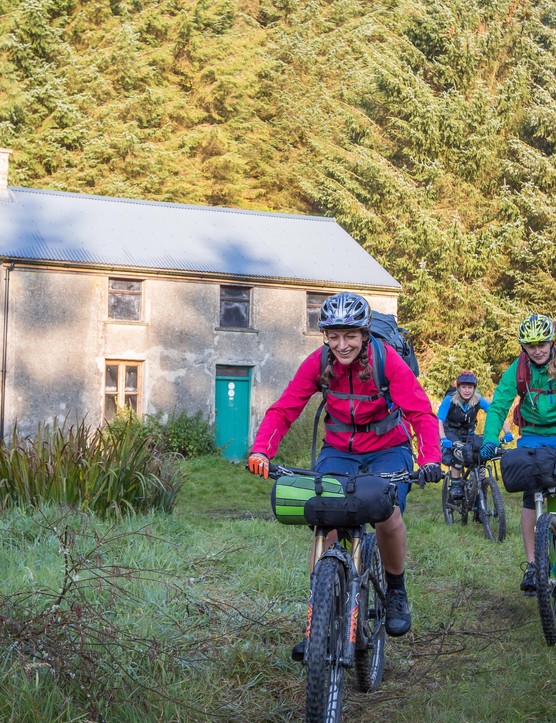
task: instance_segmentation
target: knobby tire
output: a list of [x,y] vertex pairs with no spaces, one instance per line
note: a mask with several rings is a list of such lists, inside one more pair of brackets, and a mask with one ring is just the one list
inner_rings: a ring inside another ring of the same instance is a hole
[[306,698],[306,723],[339,723],[341,715],[343,684],[345,670],[342,663],[346,617],[346,581],[345,568],[339,560],[333,557],[327,557],[318,562],[313,582],[313,601],[312,618],[306,660],[307,679]]
[[[369,579],[368,586],[361,589],[359,611],[358,632],[354,663],[356,675],[356,684],[358,689],[363,692],[375,692],[381,683],[384,666],[385,644],[385,611],[383,602],[386,590],[384,569],[374,534],[366,534],[362,541],[361,569],[362,574],[369,569]],[[382,593],[382,599],[380,594],[379,589]]]
[[479,514],[483,527],[485,535],[490,541],[497,542],[501,542],[505,539],[506,533],[506,520],[505,511],[502,494],[495,479],[490,475],[481,480],[481,488],[484,505],[484,509],[481,509]]
[[442,490],[442,504],[445,523],[451,526],[454,522],[454,510],[451,504],[449,499],[450,491],[450,475],[449,473],[444,476]]
[[[467,498],[456,501],[455,502],[450,500],[450,491],[451,487],[450,482],[451,476],[449,472],[444,477],[442,489],[442,504],[445,523],[449,525],[453,525],[457,515],[460,518],[462,525],[466,525],[468,521]],[[466,481],[462,478],[461,483],[465,490]]]
[[552,646],[556,643],[556,581],[554,577],[556,573],[556,515],[549,513],[544,513],[537,519],[535,538],[535,561],[537,576],[537,598],[542,628],[547,645]]
[[475,470],[462,470],[461,482],[464,493],[464,498],[461,502],[461,507],[460,512],[462,525],[467,525],[470,511],[472,511],[475,503],[477,486],[477,480]]

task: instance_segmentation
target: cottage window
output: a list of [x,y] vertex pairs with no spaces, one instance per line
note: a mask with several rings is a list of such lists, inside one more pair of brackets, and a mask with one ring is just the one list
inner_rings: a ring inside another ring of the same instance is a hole
[[220,327],[235,328],[250,328],[250,288],[237,286],[220,286]]
[[142,363],[134,361],[127,361],[111,360],[106,362],[105,369],[104,400],[104,418],[108,421],[114,418],[118,408],[129,407],[138,415],[141,416],[141,397]]
[[329,296],[329,294],[307,292],[306,298],[307,318],[307,331],[318,331],[319,329],[318,324],[320,312],[322,304]]
[[127,321],[139,321],[142,317],[142,281],[117,278],[109,278],[108,299],[108,317],[111,319]]

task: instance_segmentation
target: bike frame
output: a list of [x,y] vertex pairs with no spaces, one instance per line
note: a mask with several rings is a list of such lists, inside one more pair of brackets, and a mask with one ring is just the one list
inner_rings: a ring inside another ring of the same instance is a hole
[[467,464],[462,464],[459,482],[463,491],[462,498],[453,499],[451,493],[452,484],[456,484],[458,480],[452,477],[451,472],[446,473],[443,481],[442,494],[442,501],[444,517],[447,524],[453,524],[456,516],[460,516],[462,525],[467,525],[469,515],[472,514],[474,521],[482,523],[485,535],[490,540],[494,542],[502,542],[505,537],[506,528],[505,515],[503,500],[490,464],[481,460],[478,450],[473,450],[473,458],[464,457],[465,444],[459,442],[462,453],[457,459],[462,462],[466,458]]
[[[465,496],[464,498],[468,513],[474,509],[476,499],[480,489],[479,481],[480,477],[480,469],[473,467],[471,468],[464,468],[462,476],[462,480],[465,484],[464,491]],[[483,501],[483,508],[484,506],[484,499]]]
[[485,478],[494,476],[492,470],[488,464],[484,462],[479,462],[478,464],[470,467],[464,467],[464,472],[461,479],[465,482],[466,488],[465,490],[466,494],[467,512],[472,512],[475,506],[477,496],[478,497],[482,512],[486,512],[483,492],[481,486],[481,480]]
[[547,511],[556,515],[556,488],[550,488],[545,490],[537,490],[534,495],[536,518],[538,520],[544,510],[544,502],[546,498]]
[[[325,558],[334,557],[342,563],[346,571],[347,613],[344,630],[344,655],[340,664],[345,668],[353,668],[357,638],[357,627],[359,612],[359,601],[361,585],[367,582],[360,574],[361,554],[361,541],[365,531],[365,526],[351,528],[348,530],[352,548],[351,553],[341,544],[337,542],[325,550],[326,535],[333,530],[329,528],[317,528],[315,534],[315,555],[317,562],[311,576],[311,581],[305,637],[309,639],[311,632],[313,593],[313,580],[319,564]],[[307,645],[303,662],[307,664],[308,647]],[[383,591],[377,590],[381,596]]]

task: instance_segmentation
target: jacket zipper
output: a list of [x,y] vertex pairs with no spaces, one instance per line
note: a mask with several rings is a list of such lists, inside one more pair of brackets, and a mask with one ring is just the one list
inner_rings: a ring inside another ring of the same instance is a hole
[[[349,440],[348,449],[351,454],[352,450],[352,445],[355,435],[356,431],[355,418],[354,407],[353,409],[354,400],[350,398],[350,416],[352,421],[353,427],[353,431],[351,435]],[[352,370],[350,367],[348,370],[349,387],[350,389],[350,394],[354,393],[353,389],[352,376]]]

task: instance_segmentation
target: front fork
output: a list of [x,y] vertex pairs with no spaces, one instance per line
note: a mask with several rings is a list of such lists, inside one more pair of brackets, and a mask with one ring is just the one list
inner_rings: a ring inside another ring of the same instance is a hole
[[350,553],[338,543],[334,543],[331,547],[325,550],[326,531],[318,527],[315,532],[315,558],[318,562],[310,576],[310,587],[305,635],[307,642],[304,653],[304,662],[306,666],[309,650],[312,625],[314,596],[314,581],[320,559],[327,557],[334,557],[342,563],[346,570],[346,608],[347,612],[344,624],[343,637],[344,637],[343,654],[341,661],[343,667],[352,668],[354,661],[358,627],[360,592],[362,582],[359,572],[361,561],[361,551],[362,531],[352,532]]
[[543,492],[542,490],[537,490],[534,494],[536,521],[543,514],[544,508],[544,501],[546,497],[547,508],[547,512],[556,514],[556,488],[549,488]]

